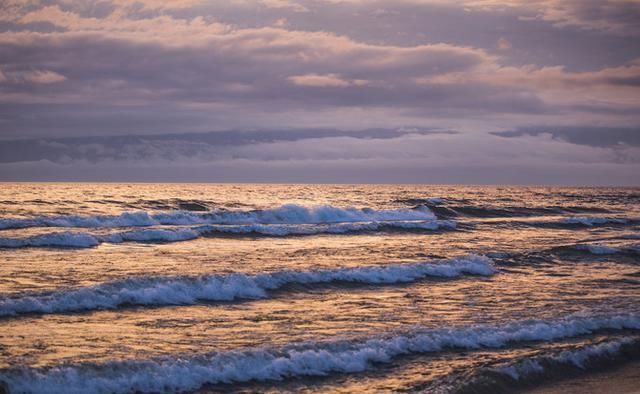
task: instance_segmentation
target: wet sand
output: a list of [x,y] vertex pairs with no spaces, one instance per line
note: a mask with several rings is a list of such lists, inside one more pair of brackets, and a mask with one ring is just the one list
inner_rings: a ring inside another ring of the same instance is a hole
[[559,381],[538,387],[534,389],[523,391],[528,394],[576,394],[599,393],[608,393],[625,394],[640,393],[640,362],[634,362],[615,369],[596,373],[586,374],[582,376]]

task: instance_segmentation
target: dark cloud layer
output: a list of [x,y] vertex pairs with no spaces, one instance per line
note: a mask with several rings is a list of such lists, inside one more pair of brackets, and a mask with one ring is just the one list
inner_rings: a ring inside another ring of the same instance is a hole
[[0,143],[0,163],[25,162],[45,160],[66,163],[76,160],[84,160],[90,162],[98,162],[108,160],[144,160],[159,156],[168,160],[182,159],[202,155],[214,154],[219,150],[235,146],[306,140],[319,140],[329,138],[346,137],[354,139],[374,139],[381,140],[399,138],[407,135],[454,134],[454,131],[425,130],[411,128],[395,130],[385,129],[345,130],[330,129],[262,130],[258,131],[238,130],[196,133],[151,135],[101,136],[43,139],[8,140]]
[[627,128],[595,127],[586,126],[582,127],[535,127],[523,128],[515,130],[492,133],[504,137],[520,137],[526,135],[537,136],[543,134],[549,134],[554,138],[570,142],[576,144],[598,147],[611,147],[640,146],[640,128]]

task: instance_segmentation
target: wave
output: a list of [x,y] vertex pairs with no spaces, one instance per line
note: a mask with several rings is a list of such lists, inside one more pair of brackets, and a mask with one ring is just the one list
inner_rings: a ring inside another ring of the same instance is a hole
[[563,351],[557,355],[543,356],[527,359],[507,366],[503,366],[495,369],[496,372],[506,375],[515,380],[522,380],[537,374],[541,374],[550,368],[561,366],[573,366],[580,369],[586,369],[590,363],[603,358],[608,358],[619,354],[624,347],[633,344],[638,345],[637,339],[629,338],[622,339],[584,347],[580,349]]
[[204,213],[198,213],[186,211],[177,211],[154,213],[149,213],[144,211],[126,212],[116,216],[79,216],[75,215],[10,219],[8,218],[0,219],[0,229],[37,227],[98,228],[127,227],[140,227],[166,225],[222,224],[227,225],[250,224],[322,224],[331,223],[430,220],[436,219],[435,215],[426,207],[419,207],[412,209],[387,209],[377,210],[369,208],[341,208],[328,205],[315,207],[306,207],[294,204],[287,204],[277,208],[261,210],[239,211],[218,209]]
[[104,242],[113,243],[121,243],[126,241],[147,242],[171,242],[184,241],[196,238],[201,235],[198,231],[191,229],[145,229],[102,235],[80,232],[61,232],[35,235],[22,238],[0,237],[0,248],[48,247],[75,248],[89,248],[97,246]]
[[456,221],[444,220],[431,220],[421,221],[414,220],[410,221],[395,221],[373,222],[343,223],[312,225],[267,225],[261,224],[229,226],[219,225],[205,225],[198,229],[204,234],[226,233],[227,234],[254,234],[272,236],[307,235],[322,234],[341,234],[362,232],[410,230],[427,230],[431,231],[440,230],[451,230],[456,229],[457,225]]
[[102,242],[95,236],[87,233],[61,232],[59,233],[45,234],[21,238],[8,238],[0,237],[0,248],[44,247],[58,247],[81,248],[95,247]]
[[444,216],[450,216],[453,212],[453,216],[463,216],[481,218],[521,217],[555,215],[567,213],[563,210],[558,208],[551,208],[511,207],[486,207],[480,206],[467,205],[463,206],[442,206],[430,208],[437,214],[441,214]]
[[[556,218],[544,220],[516,220],[506,223],[509,225],[546,228],[589,228],[599,226],[629,225],[633,224],[637,224],[639,219],[612,217],[576,216],[578,217],[570,217]],[[501,224],[499,223],[491,223],[494,224]]]
[[454,199],[434,198],[406,198],[394,200],[394,202],[404,204],[418,206],[426,206],[440,217],[447,218],[462,216],[464,217],[485,218],[520,217],[585,214],[601,214],[612,213],[608,209],[600,207],[578,206],[543,206],[539,207],[523,206],[514,206],[474,205],[471,201],[464,199],[458,200]]
[[278,289],[286,285],[297,284],[305,285],[336,282],[351,282],[363,284],[390,284],[411,282],[428,277],[454,278],[466,274],[489,276],[497,272],[491,260],[483,256],[471,255],[460,259],[431,262],[396,264],[327,270],[297,271],[283,271],[252,276],[240,273],[194,277],[138,277],[104,283],[93,286],[59,291],[48,294],[39,294],[8,298],[0,298],[0,316],[9,316],[28,313],[55,313],[105,309],[113,309],[127,305],[190,305],[202,301],[230,301],[238,299],[257,299],[267,297],[267,291]]
[[440,197],[431,197],[429,198],[408,198],[396,199],[392,202],[403,204],[414,205],[440,205],[444,204],[448,200]]
[[597,243],[582,243],[577,245],[567,246],[562,246],[554,249],[559,250],[573,252],[577,251],[586,252],[590,254],[597,255],[631,254],[636,254],[640,253],[640,245],[615,246],[611,246]]
[[553,351],[549,354],[543,354],[531,357],[526,357],[495,367],[486,367],[468,374],[464,377],[453,375],[441,380],[445,382],[436,382],[435,388],[430,388],[425,392],[434,393],[476,393],[489,392],[493,393],[512,392],[518,387],[544,382],[559,378],[565,378],[569,375],[600,367],[610,367],[612,363],[624,361],[629,356],[636,359],[640,353],[640,340],[636,337],[624,337],[622,338],[560,351]]
[[83,232],[63,232],[42,234],[20,238],[14,237],[0,237],[0,248],[48,247],[91,248],[103,243],[143,242],[150,243],[164,243],[185,241],[207,236],[214,236],[218,234],[255,235],[280,237],[325,234],[341,234],[382,231],[421,231],[452,230],[456,228],[457,223],[453,221],[435,220],[425,221],[403,221],[343,223],[312,225],[251,224],[247,225],[206,225],[183,228],[149,228],[102,234],[95,234]]
[[560,223],[570,225],[579,225],[586,226],[590,227],[595,225],[616,224],[625,224],[629,222],[629,220],[620,218],[602,217],[569,217],[561,220]]
[[620,248],[597,244],[581,244],[573,247],[578,250],[583,250],[596,255],[604,255],[615,254],[620,253],[622,249]]
[[550,341],[589,334],[602,330],[640,329],[640,318],[637,314],[592,316],[586,315],[572,315],[554,320],[533,320],[519,321],[500,326],[487,325],[455,328],[429,329],[415,329],[411,331],[348,341],[344,340],[330,342],[293,344],[279,348],[258,348],[140,360],[113,361],[102,363],[86,363],[64,364],[51,368],[12,367],[0,370],[0,380],[6,384],[10,392],[33,393],[47,393],[60,392],[75,393],[94,392],[98,393],[165,392],[179,392],[198,389],[206,384],[232,383],[254,381],[277,380],[307,376],[324,376],[330,373],[355,373],[367,370],[375,363],[388,363],[401,355],[438,352],[449,349],[472,350],[486,348],[500,348],[518,343],[536,341]]

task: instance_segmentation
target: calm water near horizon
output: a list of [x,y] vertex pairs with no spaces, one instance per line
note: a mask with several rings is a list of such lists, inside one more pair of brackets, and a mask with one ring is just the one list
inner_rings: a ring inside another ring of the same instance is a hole
[[555,378],[557,373],[587,373],[637,356],[640,345],[640,188],[585,188],[484,186],[351,185],[5,183],[0,185],[0,380],[10,392],[400,392],[494,392],[505,387],[520,387]]

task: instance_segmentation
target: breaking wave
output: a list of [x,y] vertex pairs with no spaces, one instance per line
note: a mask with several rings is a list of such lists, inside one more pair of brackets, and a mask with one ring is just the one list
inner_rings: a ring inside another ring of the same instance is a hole
[[103,234],[96,234],[81,232],[63,232],[42,234],[20,238],[14,237],[0,237],[0,248],[49,247],[86,248],[94,247],[102,243],[144,242],[151,243],[163,243],[185,241],[207,236],[213,236],[217,234],[258,235],[279,237],[324,234],[343,234],[363,232],[388,231],[421,231],[452,230],[456,228],[456,222],[443,220],[428,220],[424,221],[398,221],[347,223],[286,225],[280,224],[215,225],[205,225],[183,228],[148,228]]
[[419,206],[426,206],[440,217],[446,218],[462,216],[462,217],[485,218],[548,216],[584,214],[604,214],[612,212],[604,207],[580,206],[541,206],[537,207],[525,206],[480,205],[467,199],[458,200],[454,199],[432,198],[407,198],[394,200],[394,202],[410,205]]
[[176,211],[160,213],[149,213],[144,211],[126,212],[116,216],[80,216],[76,215],[10,219],[0,219],[0,229],[36,227],[99,228],[124,227],[138,227],[166,225],[224,224],[228,225],[251,224],[323,224],[328,223],[433,220],[437,217],[426,207],[420,207],[412,209],[395,209],[377,210],[369,208],[343,208],[331,206],[306,207],[294,204],[287,204],[273,209],[242,211],[225,210],[221,209],[202,213],[197,213],[186,211]]
[[528,359],[509,365],[496,368],[495,371],[508,376],[515,380],[522,380],[536,374],[541,374],[550,368],[569,365],[581,369],[587,368],[589,363],[593,362],[599,359],[615,356],[620,353],[621,349],[625,346],[633,344],[638,345],[637,339],[629,338],[624,338],[619,340],[586,346],[580,349],[570,350],[566,350],[556,355],[546,356],[542,356]]
[[87,363],[65,364],[51,368],[10,367],[0,371],[0,378],[11,392],[32,393],[51,393],[55,392],[82,393],[179,392],[198,389],[206,384],[275,380],[307,376],[322,376],[332,373],[355,373],[367,370],[375,363],[387,363],[402,355],[437,352],[449,349],[469,350],[487,348],[499,348],[518,343],[534,341],[550,341],[589,334],[602,330],[640,330],[640,317],[634,314],[593,316],[585,315],[572,315],[554,320],[534,320],[518,321],[500,326],[485,325],[456,328],[426,329],[415,329],[411,331],[348,341],[344,340],[331,342],[293,344],[279,348],[257,348],[141,360],[114,361],[102,363]]
[[365,284],[389,284],[410,282],[429,277],[453,278],[466,274],[489,276],[497,272],[491,259],[483,256],[471,255],[460,259],[431,262],[396,264],[327,270],[297,271],[284,271],[254,275],[248,275],[240,273],[194,277],[138,277],[99,284],[94,286],[58,291],[48,294],[38,294],[20,297],[0,298],[0,316],[9,316],[28,313],[56,313],[86,310],[112,309],[127,305],[190,305],[202,301],[230,301],[238,299],[257,299],[267,297],[267,291],[274,290],[290,284],[315,284],[337,282],[351,282]]
[[624,337],[619,339],[593,344],[586,345],[576,348],[528,357],[524,357],[495,367],[486,367],[468,374],[463,378],[453,375],[443,379],[447,383],[438,383],[435,388],[431,388],[426,392],[433,393],[476,393],[489,392],[493,393],[512,392],[519,386],[549,381],[555,378],[563,378],[570,374],[597,368],[603,366],[609,366],[613,363],[623,361],[629,358],[637,358],[640,353],[640,340],[636,337]]
[[45,234],[20,238],[8,238],[0,237],[0,248],[42,247],[58,247],[81,248],[87,248],[99,245],[102,242],[95,236],[87,233],[65,232]]
[[392,221],[370,222],[342,223],[310,225],[270,225],[258,224],[229,226],[223,225],[207,225],[203,226],[198,229],[201,233],[210,235],[215,233],[236,234],[252,234],[272,236],[306,235],[323,234],[342,234],[362,232],[410,230],[426,230],[430,231],[441,230],[454,230],[457,226],[457,222],[448,220],[427,220],[423,221],[414,220],[410,221]]

